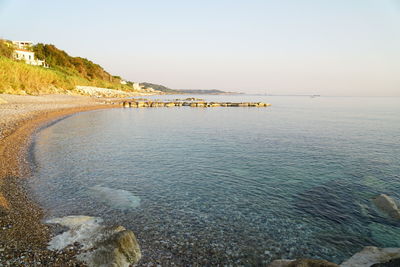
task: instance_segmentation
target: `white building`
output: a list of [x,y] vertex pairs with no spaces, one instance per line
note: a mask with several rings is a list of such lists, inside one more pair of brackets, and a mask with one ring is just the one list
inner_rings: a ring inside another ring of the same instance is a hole
[[142,88],[139,83],[133,82],[133,85],[132,86],[134,90],[136,90],[140,91]]
[[30,41],[12,41],[12,42],[16,48],[21,49],[25,49],[30,47],[34,44]]
[[12,41],[12,42],[15,47],[14,54],[14,58],[17,60],[23,60],[27,64],[38,66],[42,66],[47,68],[49,67],[45,62],[44,60],[35,59],[35,56],[33,51],[28,50],[31,46],[32,48],[33,43],[29,41]]
[[38,66],[48,67],[44,60],[35,59],[34,52],[28,50],[22,49],[15,49],[14,52],[14,58],[17,60],[24,60],[26,64],[28,64]]
[[24,60],[26,62],[30,62],[34,60],[34,52],[29,51],[24,49],[15,49],[14,51],[14,55],[15,59],[20,60]]

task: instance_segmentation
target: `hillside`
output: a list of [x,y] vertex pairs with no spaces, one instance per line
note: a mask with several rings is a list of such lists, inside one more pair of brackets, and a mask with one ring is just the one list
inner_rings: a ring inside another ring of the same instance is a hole
[[73,57],[69,56],[66,52],[57,48],[53,45],[39,43],[33,46],[32,50],[37,58],[41,60],[45,60],[52,68],[57,69],[67,74],[80,76],[88,80],[96,80],[96,79],[113,83],[117,83],[120,84],[121,78],[114,75],[114,77],[104,70],[100,65],[96,64],[89,60],[85,58],[77,57]]
[[154,88],[152,89],[157,90],[165,93],[172,94],[177,93],[181,93],[177,90],[174,90],[162,85],[156,84],[145,82],[139,84],[145,88]]
[[181,90],[177,90],[180,92],[186,94],[226,94],[227,92],[219,90],[213,89],[185,89]]
[[41,60],[45,60],[50,68],[44,68],[40,66],[29,65],[22,61],[13,60],[13,53],[14,49],[10,41],[0,40],[0,93],[21,94],[36,94],[59,93],[80,93],[74,89],[78,85],[99,87],[134,92],[131,83],[127,84],[121,84],[121,78],[117,76],[113,76],[107,72],[99,65],[87,59],[79,57],[72,57],[65,52],[52,45],[46,44],[38,44],[28,48],[35,53],[35,57]]
[[152,88],[159,91],[169,94],[229,94],[229,92],[213,89],[171,89],[167,87],[162,85],[145,82],[141,83],[140,84],[140,85],[146,88]]

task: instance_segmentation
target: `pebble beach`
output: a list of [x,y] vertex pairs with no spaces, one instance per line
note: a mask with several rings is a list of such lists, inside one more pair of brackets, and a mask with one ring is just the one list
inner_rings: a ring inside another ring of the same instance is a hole
[[53,121],[78,112],[115,107],[112,105],[106,105],[104,100],[81,96],[55,95],[35,96],[1,95],[0,108],[0,228],[0,266],[44,265],[45,266],[85,266],[73,257],[79,252],[78,245],[68,247],[61,251],[51,251],[46,249],[47,244],[51,237],[52,229],[41,221],[45,213],[35,202],[24,187],[24,180],[30,178],[29,164],[27,159],[32,134],[39,128]]

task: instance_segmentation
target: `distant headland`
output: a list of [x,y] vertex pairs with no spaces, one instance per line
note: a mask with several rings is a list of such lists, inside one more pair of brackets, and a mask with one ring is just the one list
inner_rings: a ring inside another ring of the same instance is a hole
[[[170,94],[237,94],[233,92],[227,92],[220,90],[171,89],[165,86],[157,84],[145,82],[141,83],[127,80],[117,75],[112,75],[101,66],[83,57],[72,57],[66,52],[58,48],[52,44],[34,43],[30,41],[15,41],[0,39],[0,80],[0,94],[36,95],[51,94],[85,95],[101,97],[125,97],[141,95]],[[82,90],[83,87],[91,87],[91,90]]]
[[163,85],[146,82],[140,83],[140,85],[144,88],[149,88],[162,92],[166,94],[204,94],[217,95],[221,95],[230,94],[228,95],[235,94],[241,94],[243,93],[232,92],[228,92],[216,89],[172,89],[167,87]]

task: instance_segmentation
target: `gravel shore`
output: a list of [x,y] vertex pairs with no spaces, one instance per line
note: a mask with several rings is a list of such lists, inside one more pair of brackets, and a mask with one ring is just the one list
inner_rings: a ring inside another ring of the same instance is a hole
[[39,96],[0,95],[0,133],[0,266],[84,266],[73,257],[79,252],[78,244],[56,252],[47,250],[46,246],[51,236],[51,230],[48,225],[44,225],[41,221],[44,215],[43,210],[32,200],[24,186],[24,179],[29,179],[30,175],[27,158],[31,135],[42,125],[77,112],[116,107],[116,105],[104,104],[106,100],[80,96],[57,95]]

